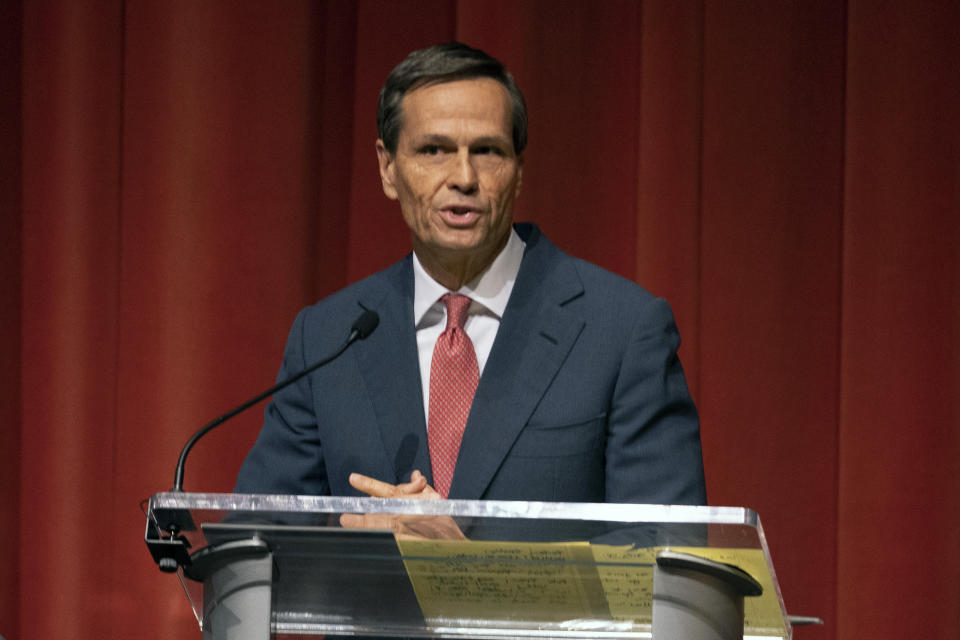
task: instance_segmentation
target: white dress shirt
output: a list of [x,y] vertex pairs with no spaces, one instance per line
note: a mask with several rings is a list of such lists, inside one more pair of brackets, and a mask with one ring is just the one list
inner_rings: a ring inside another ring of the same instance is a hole
[[[507,243],[491,264],[472,281],[455,292],[468,296],[472,299],[464,329],[473,343],[481,376],[490,353],[522,261],[525,244],[512,229]],[[446,325],[446,307],[439,299],[450,291],[429,276],[414,252],[413,260],[414,280],[414,314],[423,396],[425,421],[429,415],[429,397],[431,362],[435,344]]]

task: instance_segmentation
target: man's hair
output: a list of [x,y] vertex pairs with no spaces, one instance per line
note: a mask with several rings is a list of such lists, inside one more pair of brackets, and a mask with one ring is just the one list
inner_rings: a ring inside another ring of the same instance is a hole
[[525,101],[512,76],[499,61],[482,51],[458,42],[448,42],[412,52],[390,73],[379,95],[377,118],[378,136],[390,153],[395,153],[402,124],[402,100],[407,93],[422,86],[471,78],[490,78],[499,82],[507,89],[512,105],[512,138],[515,154],[522,154],[527,142],[527,111]]

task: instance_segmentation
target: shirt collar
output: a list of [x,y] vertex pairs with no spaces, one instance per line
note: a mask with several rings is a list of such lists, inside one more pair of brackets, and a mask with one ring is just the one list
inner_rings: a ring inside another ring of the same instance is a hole
[[[468,296],[499,318],[504,313],[523,258],[525,244],[512,227],[507,243],[491,264],[472,281],[460,288],[457,292]],[[414,314],[415,326],[419,326],[430,309],[449,290],[428,275],[414,251],[413,258],[414,282]]]

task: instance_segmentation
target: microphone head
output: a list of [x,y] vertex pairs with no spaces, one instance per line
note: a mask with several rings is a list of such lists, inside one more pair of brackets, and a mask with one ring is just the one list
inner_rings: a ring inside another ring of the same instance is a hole
[[355,333],[359,339],[365,339],[376,329],[379,323],[379,315],[375,311],[368,309],[363,312],[355,322],[351,328],[351,334]]

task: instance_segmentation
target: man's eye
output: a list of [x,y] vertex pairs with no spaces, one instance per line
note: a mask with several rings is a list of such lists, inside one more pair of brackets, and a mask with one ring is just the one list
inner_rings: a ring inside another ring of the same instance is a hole
[[441,151],[440,145],[425,145],[420,149],[420,153],[426,155],[438,155]]
[[489,155],[493,154],[498,155],[502,155],[502,152],[497,148],[493,146],[482,146],[474,149],[472,153],[479,155]]

